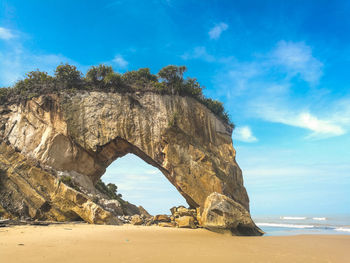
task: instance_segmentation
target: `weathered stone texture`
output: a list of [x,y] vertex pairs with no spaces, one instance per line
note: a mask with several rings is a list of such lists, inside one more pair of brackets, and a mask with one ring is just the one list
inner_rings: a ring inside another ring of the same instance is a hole
[[[199,209],[199,214],[203,211],[205,200],[212,192],[218,192],[240,204],[249,213],[249,200],[243,182],[241,170],[235,160],[235,153],[231,138],[232,130],[204,106],[192,98],[146,93],[125,94],[92,92],[81,92],[76,94],[65,94],[39,97],[23,103],[9,106],[0,106],[0,139],[8,144],[5,149],[13,148],[22,156],[39,163],[41,167],[48,167],[57,173],[62,172],[74,173],[87,186],[97,181],[112,162],[128,153],[133,153],[148,163],[158,168],[183,196],[191,207]],[[34,216],[35,211],[49,199],[41,195],[50,195],[50,202],[63,202],[63,198],[70,200],[68,192],[55,186],[55,176],[38,168],[30,167],[24,176],[22,167],[15,171],[9,170],[19,161],[15,160],[8,161],[7,165],[2,165],[0,169],[7,168],[6,177],[19,171],[23,175],[18,177],[13,191],[13,200],[15,195],[30,196],[37,204],[34,210],[28,207],[30,216]],[[27,192],[21,193],[25,184],[19,181],[25,176],[34,183],[41,180],[51,180],[52,182],[42,184],[47,189],[39,194],[36,189],[28,187]],[[36,180],[30,169],[44,175]],[[18,205],[14,210],[27,208]],[[79,204],[80,209],[88,209],[84,205]],[[59,193],[58,197],[52,197],[53,193]],[[6,185],[6,189],[10,189],[11,185]],[[95,209],[91,203],[90,210]]]
[[202,226],[210,230],[218,232],[230,232],[236,235],[262,235],[264,232],[257,227],[251,218],[249,213],[243,206],[224,195],[217,193],[213,193],[205,200],[204,210],[201,216],[201,222]]

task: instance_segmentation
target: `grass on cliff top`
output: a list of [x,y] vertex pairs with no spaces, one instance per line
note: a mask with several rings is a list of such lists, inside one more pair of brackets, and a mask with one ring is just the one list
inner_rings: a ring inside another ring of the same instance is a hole
[[85,76],[74,66],[67,64],[62,64],[57,67],[53,77],[47,74],[38,70],[27,73],[25,79],[19,81],[11,87],[7,88],[0,88],[0,104],[9,104],[21,102],[45,94],[59,93],[63,91],[68,92],[75,92],[80,90],[91,91],[114,92],[152,92],[160,94],[187,96],[191,97],[203,104],[209,109],[225,123],[234,128],[234,124],[230,120],[228,113],[224,109],[223,104],[219,101],[208,98],[204,96],[202,91],[204,87],[200,85],[196,79],[189,77],[185,79],[183,76],[187,69],[185,66],[179,66],[169,65],[160,70],[157,75],[152,74],[148,68],[142,68],[136,71],[129,71],[123,74],[115,72],[111,66],[102,65],[96,66],[92,66],[88,71]]

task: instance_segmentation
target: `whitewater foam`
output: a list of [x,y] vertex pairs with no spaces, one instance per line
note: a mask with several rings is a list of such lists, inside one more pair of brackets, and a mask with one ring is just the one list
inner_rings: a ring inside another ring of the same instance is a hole
[[316,226],[312,225],[304,225],[288,224],[271,223],[256,223],[257,226],[262,226],[273,227],[290,228],[298,228],[302,229],[307,228],[313,228]]
[[304,220],[308,217],[293,217],[287,216],[284,216],[280,217],[280,219],[287,220]]
[[341,227],[339,228],[335,228],[335,231],[349,232],[350,232],[350,228],[345,228]]
[[314,217],[312,218],[313,220],[324,221],[328,219],[325,217]]
[[283,216],[279,215],[277,216],[263,216],[254,218],[256,224],[260,227],[269,235],[280,235],[309,234],[329,234],[350,235],[350,216],[336,216],[332,215],[328,216],[315,215],[301,216],[303,215],[295,216]]

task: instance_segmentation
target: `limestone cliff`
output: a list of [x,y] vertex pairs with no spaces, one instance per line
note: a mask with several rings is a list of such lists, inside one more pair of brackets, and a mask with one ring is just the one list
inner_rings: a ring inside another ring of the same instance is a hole
[[[153,93],[123,93],[80,92],[73,94],[46,95],[18,104],[0,107],[0,137],[2,141],[0,148],[0,184],[0,203],[7,212],[15,214],[18,209],[29,209],[28,216],[56,220],[68,220],[76,215],[86,221],[93,223],[110,223],[114,220],[104,209],[94,203],[81,193],[71,198],[59,184],[59,174],[69,174],[89,191],[94,191],[93,185],[104,173],[107,167],[116,159],[128,153],[132,153],[159,169],[184,197],[189,205],[202,213],[206,199],[211,193],[215,192],[223,194],[249,211],[249,200],[243,184],[242,173],[235,160],[235,151],[232,145],[231,135],[232,131],[231,127],[225,124],[204,106],[192,98],[177,96],[161,95]],[[94,204],[94,219],[97,212],[101,214],[96,220],[87,217],[93,212],[87,212],[86,207],[92,208]],[[8,200],[23,200],[23,207],[16,207]]]

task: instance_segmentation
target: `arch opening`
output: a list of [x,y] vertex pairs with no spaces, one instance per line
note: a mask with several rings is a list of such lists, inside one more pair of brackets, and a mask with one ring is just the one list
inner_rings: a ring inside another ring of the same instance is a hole
[[188,206],[185,199],[168,180],[159,169],[146,162],[136,155],[128,152],[126,155],[118,158],[109,165],[101,179],[102,179],[105,184],[112,183],[118,187],[117,193],[122,195],[123,199],[137,206],[141,206],[147,210],[151,215],[162,214],[169,214],[169,209],[174,206],[180,206],[178,205]]
[[174,179],[171,174],[171,172],[164,168],[161,164],[164,160],[165,156],[163,153],[159,153],[155,158],[155,160],[139,148],[125,139],[118,136],[106,144],[98,147],[96,153],[97,162],[101,168],[96,170],[92,178],[95,183],[103,176],[110,165],[116,160],[128,154],[132,154],[138,157],[147,164],[160,172],[177,190],[180,195],[182,195],[188,205],[192,208],[198,207],[198,204],[187,194],[183,191],[179,185],[175,184]]

